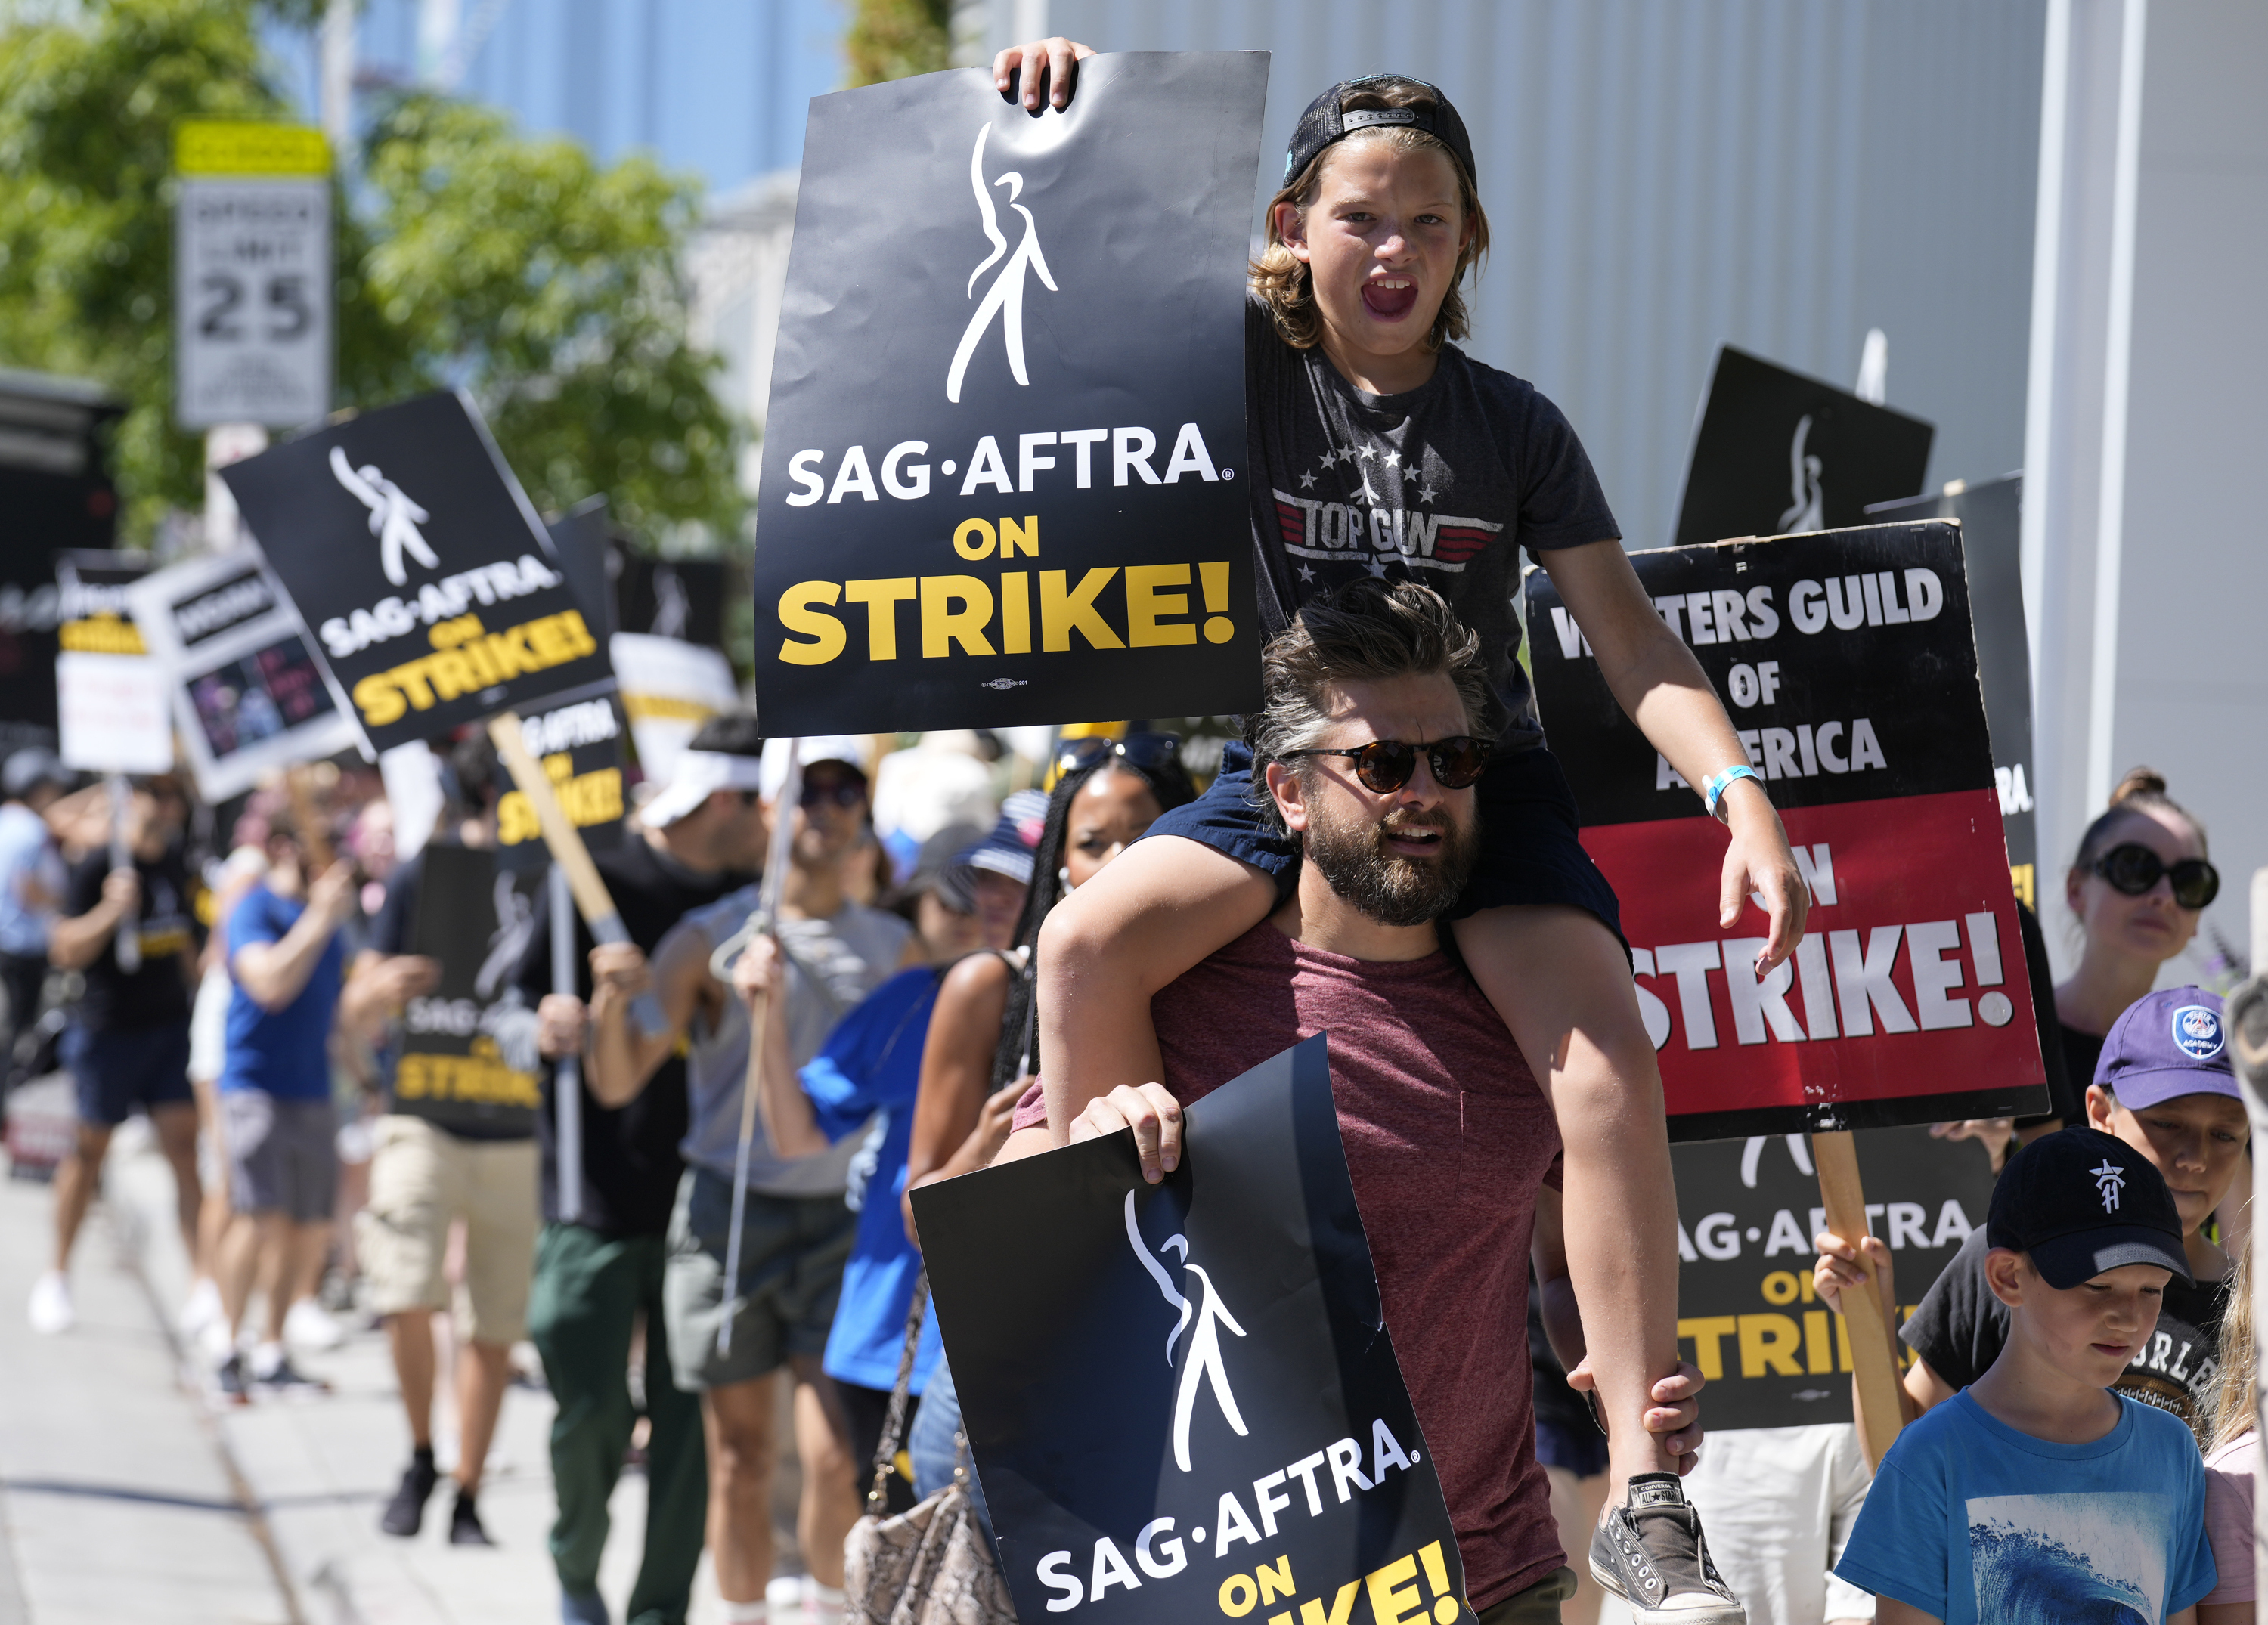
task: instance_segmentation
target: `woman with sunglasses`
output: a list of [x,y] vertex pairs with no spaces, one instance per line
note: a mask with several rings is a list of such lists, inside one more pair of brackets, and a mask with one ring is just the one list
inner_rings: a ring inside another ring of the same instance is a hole
[[[1009,953],[974,953],[956,966],[941,989],[923,1055],[903,1206],[906,1230],[917,1245],[909,1197],[914,1188],[985,1167],[1009,1137],[1016,1103],[1039,1069],[1034,954],[1042,923],[1060,899],[1099,873],[1165,812],[1196,800],[1197,790],[1179,757],[1179,736],[1145,732],[1118,742],[1097,737],[1066,740],[1054,762],[1057,776],[1035,857],[1033,876]],[[917,1496],[932,1494],[951,1479],[961,1415],[949,1370],[940,1362],[925,1392],[909,1440]]]
[[2074,1108],[2066,1121],[2079,1121],[2075,1109],[2094,1078],[2105,1036],[2124,1011],[2152,990],[2162,967],[2183,951],[2196,936],[2202,911],[2219,893],[2219,875],[2206,857],[2206,835],[2201,822],[2169,796],[2163,776],[2143,766],[2128,773],[2111,794],[2109,807],[2087,828],[2066,879],[2066,901],[2083,931],[2082,958],[2072,974],[2056,987],[2055,1001],[2069,1085],[2055,1092]]

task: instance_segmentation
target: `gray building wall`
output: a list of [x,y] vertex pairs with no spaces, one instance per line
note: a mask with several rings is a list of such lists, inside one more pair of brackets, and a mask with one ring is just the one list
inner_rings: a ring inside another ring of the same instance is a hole
[[[1330,81],[1391,69],[1440,82],[1469,122],[1496,248],[1478,285],[1472,353],[1535,381],[1568,411],[1591,451],[1632,547],[1667,545],[1675,520],[1695,415],[1717,346],[1727,342],[1848,387],[1869,327],[1889,336],[1889,404],[1939,425],[1931,481],[1997,476],[2021,463],[2043,0],[1050,0],[1045,26],[1103,49],[1270,49],[1274,55],[1256,223],[1300,109]],[[990,48],[1041,10],[1029,0],[976,0]]]

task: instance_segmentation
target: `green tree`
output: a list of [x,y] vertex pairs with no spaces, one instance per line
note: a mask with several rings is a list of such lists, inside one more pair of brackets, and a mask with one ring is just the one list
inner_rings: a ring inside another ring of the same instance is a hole
[[[603,490],[620,520],[652,538],[689,520],[732,535],[743,509],[734,478],[735,424],[708,386],[714,364],[688,346],[678,254],[696,220],[698,186],[636,158],[603,169],[571,142],[521,136],[496,112],[430,97],[401,99],[379,121],[352,208],[342,188],[337,207],[337,406],[371,408],[446,383],[471,392],[538,506],[560,508]],[[146,537],[165,509],[202,502],[202,444],[172,427],[173,131],[185,119],[284,119],[290,112],[257,43],[255,0],[89,0],[72,11],[0,28],[0,362],[97,378],[130,403],[113,452],[130,538]]]
[[942,70],[949,65],[951,0],[858,0],[844,39],[850,86],[857,87]]

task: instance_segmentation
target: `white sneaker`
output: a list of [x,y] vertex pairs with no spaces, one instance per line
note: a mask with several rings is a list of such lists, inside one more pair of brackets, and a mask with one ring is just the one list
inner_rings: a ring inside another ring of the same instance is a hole
[[799,1590],[805,1625],[843,1625],[846,1599],[843,1590],[821,1585],[808,1575],[801,1577]]
[[207,1327],[217,1320],[223,1313],[223,1305],[215,1283],[208,1277],[198,1279],[178,1316],[178,1328],[184,1341],[195,1343]]
[[72,1328],[76,1316],[67,1278],[61,1271],[50,1270],[42,1274],[35,1283],[28,1303],[27,1314],[32,1329],[43,1335],[57,1335]]
[[344,1341],[345,1332],[335,1318],[313,1299],[303,1298],[292,1303],[286,1313],[284,1328],[286,1342],[316,1351],[336,1349]]

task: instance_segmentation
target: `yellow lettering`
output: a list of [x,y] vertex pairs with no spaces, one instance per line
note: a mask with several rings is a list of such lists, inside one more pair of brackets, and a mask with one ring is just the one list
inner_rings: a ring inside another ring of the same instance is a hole
[[1795,1300],[1800,1290],[1793,1271],[1777,1270],[1766,1274],[1761,1284],[1761,1294],[1766,1302],[1777,1305],[1784,1305]]
[[1853,1370],[1847,1320],[1838,1313],[1835,1318],[1837,1350],[1837,1371],[1848,1374]]
[[1067,570],[1040,571],[1042,647],[1046,652],[1068,652],[1071,633],[1076,629],[1094,649],[1118,650],[1125,646],[1095,608],[1094,599],[1117,572],[1115,566],[1087,570],[1076,592],[1067,591]]
[[1198,565],[1202,591],[1208,615],[1204,626],[1204,634],[1207,642],[1217,644],[1226,643],[1234,636],[1233,623],[1225,614],[1227,605],[1229,565],[1227,562],[1207,562]]
[[58,629],[58,643],[64,651],[141,655],[147,652],[137,629],[130,622],[109,612],[101,612],[91,616],[63,623]]
[[352,697],[367,727],[382,727],[398,720],[407,710],[405,699],[393,673],[378,673],[358,680],[352,692]]
[[516,846],[535,837],[540,834],[540,823],[530,803],[522,792],[512,790],[500,797],[497,805],[497,842],[500,846]]
[[1805,1333],[1807,1370],[1809,1374],[1830,1374],[1833,1370],[1833,1357],[1828,1333],[1829,1314],[1823,1310],[1807,1311],[1803,1316]]
[[523,673],[536,669],[532,654],[518,634],[522,629],[515,629],[507,632],[485,635],[479,645],[480,656],[490,673],[492,681],[502,682]]
[[1036,558],[1038,552],[1038,528],[1036,516],[1028,516],[1020,523],[1011,518],[1004,517],[1000,522],[999,539],[1000,553],[1003,559],[1013,558],[1020,550],[1027,555]]
[[802,665],[826,665],[842,654],[847,643],[847,632],[841,621],[815,606],[835,606],[841,597],[841,588],[832,581],[807,581],[791,585],[780,597],[777,607],[778,620],[789,631],[812,640],[808,642],[783,641],[777,655],[783,662]]
[[1159,589],[1189,585],[1189,569],[1186,563],[1130,566],[1125,570],[1129,645],[1135,648],[1195,644],[1197,629],[1192,625],[1160,625],[1160,618],[1189,614],[1188,594],[1162,592]]
[[436,651],[453,649],[482,636],[484,629],[476,613],[437,623],[429,629],[429,643]]
[[574,658],[586,657],[598,652],[598,645],[578,610],[571,609],[561,613],[557,618],[565,630]]
[[435,653],[420,662],[427,670],[440,698],[445,701],[453,700],[467,693],[475,693],[487,685],[482,682],[470,659],[460,651],[453,650]]
[[843,593],[848,601],[868,606],[869,660],[886,660],[897,658],[895,604],[916,598],[918,587],[915,577],[857,579],[847,583]]
[[563,624],[564,615],[552,615],[540,618],[526,625],[525,631],[529,647],[538,658],[539,670],[566,663],[574,658],[577,651],[571,630]]
[[1377,1625],[1403,1625],[1404,1621],[1424,1618],[1425,1607],[1415,1581],[1418,1568],[1415,1556],[1407,1555],[1365,1576],[1365,1585]]
[[[925,658],[947,657],[952,651],[948,644],[957,641],[966,654],[990,656],[995,652],[983,631],[994,612],[991,591],[979,578],[961,575],[921,577],[920,592],[923,654]],[[956,612],[949,607],[957,601],[963,607]]]
[[1720,1339],[1735,1333],[1738,1323],[1734,1316],[1682,1318],[1677,1321],[1676,1333],[1680,1339],[1692,1337],[1696,1345],[1696,1363],[1705,1381],[1721,1380],[1724,1373]]
[[1288,1598],[1293,1595],[1296,1588],[1292,1578],[1287,1553],[1279,1557],[1273,1565],[1263,1564],[1256,1569],[1256,1575],[1259,1586],[1260,1603],[1264,1606],[1274,1602],[1278,1596]]
[[1800,1332],[1794,1320],[1783,1314],[1764,1313],[1738,1316],[1738,1332],[1742,1376],[1745,1379],[1767,1375],[1796,1376],[1803,1374],[1795,1355],[1800,1342]]
[[1031,651],[1029,602],[1027,572],[1004,572],[999,579],[1002,652],[1009,654],[1028,654]]
[[1300,1604],[1300,1625],[1347,1625],[1355,1597],[1361,1588],[1359,1583],[1351,1582],[1341,1586],[1327,1614],[1320,1599],[1310,1599]]
[[1257,1588],[1251,1577],[1241,1573],[1231,1575],[1221,1583],[1216,1596],[1222,1612],[1232,1618],[1238,1618],[1250,1613],[1257,1603]]
[[953,534],[953,545],[959,556],[969,562],[980,561],[990,555],[995,549],[997,540],[994,527],[983,518],[973,518],[962,520]]

